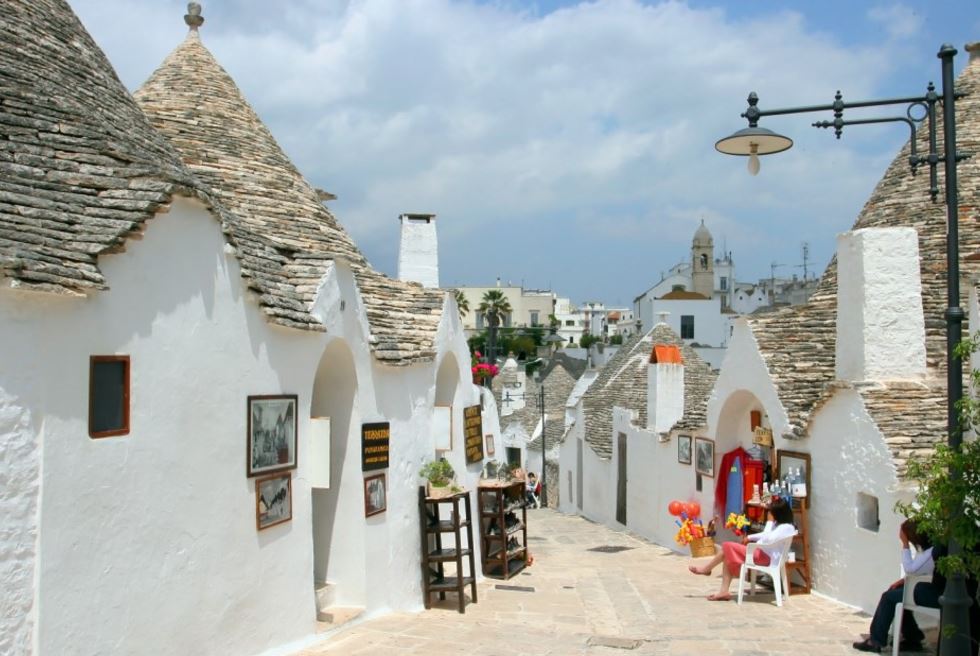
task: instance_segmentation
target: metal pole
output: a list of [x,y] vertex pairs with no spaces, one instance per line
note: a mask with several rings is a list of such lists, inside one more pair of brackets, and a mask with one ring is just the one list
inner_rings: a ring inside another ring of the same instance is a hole
[[[948,444],[952,450],[959,450],[963,441],[957,406],[962,397],[962,362],[954,351],[962,336],[963,311],[959,306],[958,223],[957,172],[953,63],[957,50],[948,44],[943,44],[937,55],[942,61],[945,196],[947,213],[947,277],[948,307],[945,314],[947,326]],[[967,656],[972,652],[968,609],[972,601],[967,594],[964,578],[961,573],[952,573],[948,578],[944,592],[940,599],[942,609],[940,634],[941,638],[940,656]],[[948,547],[950,556],[960,553],[961,547],[950,534]],[[959,479],[963,474],[951,465],[949,474],[952,479]],[[962,508],[954,509],[954,516],[962,512]]]
[[542,463],[540,479],[541,487],[541,502],[543,507],[547,508],[546,449],[546,425],[545,396],[544,379],[542,378],[540,384],[539,400],[541,411],[541,417],[542,431],[541,435],[542,441],[541,453],[542,457]]

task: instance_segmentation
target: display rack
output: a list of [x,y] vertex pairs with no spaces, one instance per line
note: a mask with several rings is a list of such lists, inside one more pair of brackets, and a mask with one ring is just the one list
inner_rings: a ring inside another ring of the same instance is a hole
[[[425,486],[419,486],[419,505],[421,532],[421,562],[424,604],[426,609],[431,608],[431,595],[438,592],[440,600],[446,600],[446,592],[455,592],[458,596],[458,613],[465,613],[465,588],[470,585],[471,602],[477,603],[470,495],[469,491],[442,498],[427,498]],[[444,545],[442,536],[453,536],[453,545]],[[455,571],[447,575],[446,563],[455,563]],[[469,568],[464,570],[464,562]]]
[[508,580],[526,567],[527,553],[527,518],[525,504],[525,485],[523,481],[518,481],[500,486],[479,486],[478,497],[483,575]]

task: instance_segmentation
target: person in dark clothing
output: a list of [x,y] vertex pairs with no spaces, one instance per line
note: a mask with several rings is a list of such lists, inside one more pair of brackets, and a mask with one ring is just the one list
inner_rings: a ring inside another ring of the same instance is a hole
[[[893,622],[897,605],[904,599],[904,577],[893,583],[881,596],[871,623],[870,635],[867,639],[853,643],[854,649],[866,652],[880,653],[887,643],[889,630]],[[935,549],[931,546],[927,537],[919,533],[913,520],[907,520],[900,526],[899,537],[902,547],[902,565],[906,575],[924,575],[932,573],[936,578],[935,561]],[[924,636],[910,611],[904,611],[900,647],[901,651],[917,651],[921,649]],[[934,581],[917,583],[913,592],[915,603],[922,606],[939,608],[938,594]],[[914,544],[915,554],[911,548]]]

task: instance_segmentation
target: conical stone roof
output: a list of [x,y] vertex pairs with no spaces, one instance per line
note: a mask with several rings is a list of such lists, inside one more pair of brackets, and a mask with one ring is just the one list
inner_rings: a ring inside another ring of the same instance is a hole
[[[239,221],[238,255],[250,287],[259,294],[261,307],[273,322],[297,328],[323,330],[321,322],[309,312],[320,281],[336,257],[346,260],[354,270],[371,331],[371,347],[377,359],[387,364],[402,365],[434,358],[433,344],[443,305],[443,293],[390,279],[373,270],[332,214],[320,202],[316,189],[303,178],[240,92],[234,81],[203,45],[196,29],[192,29],[184,40],[134,95],[152,124],[172,142],[187,168],[203,181]],[[271,248],[262,247],[264,240],[272,244]]]
[[[854,223],[854,229],[874,227],[913,227],[918,231],[929,378],[921,383],[881,381],[857,387],[890,448],[899,474],[903,476],[907,459],[917,452],[929,452],[937,442],[945,441],[945,408],[946,208],[943,200],[944,174],[942,164],[939,168],[940,195],[937,204],[930,201],[928,169],[923,166],[916,177],[910,175],[908,160],[910,148],[908,142],[894,159]],[[833,259],[807,305],[791,307],[748,320],[790,423],[790,437],[805,437],[813,414],[835,391],[835,348],[837,301],[837,266]],[[962,261],[963,256],[980,251],[980,109],[980,60],[974,55],[956,80],[956,90],[969,94],[956,102],[958,152],[975,154],[958,165],[959,208],[959,247],[963,297],[959,305],[965,308],[967,283],[978,274],[976,263]],[[928,130],[924,124],[917,134],[919,153],[928,153]],[[940,111],[938,151],[943,152],[942,123]],[[964,336],[971,329],[964,321]]]
[[176,189],[206,199],[168,141],[153,129],[117,77],[107,59],[66,3],[59,0],[5,0],[0,15],[0,279],[12,287],[78,296],[108,287],[96,260],[100,254],[122,250],[127,235],[142,230],[144,222],[166,207]]

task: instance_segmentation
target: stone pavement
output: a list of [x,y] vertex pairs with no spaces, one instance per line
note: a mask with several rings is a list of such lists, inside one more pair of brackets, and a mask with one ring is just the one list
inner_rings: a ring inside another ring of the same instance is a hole
[[[420,614],[397,613],[342,629],[298,656],[402,654],[497,656],[591,655],[598,656],[660,655],[737,656],[858,654],[850,644],[868,630],[869,617],[815,595],[794,595],[778,609],[771,593],[760,593],[742,603],[706,601],[705,596],[718,588],[718,578],[699,577],[686,572],[690,559],[630,535],[578,518],[542,509],[529,512],[529,546],[535,558],[534,565],[507,582],[487,579],[478,586],[479,603],[467,605],[465,615],[455,612],[455,595],[447,593],[447,600]],[[589,550],[606,545],[629,548],[615,553]],[[499,589],[496,585],[529,586],[534,592]]]

